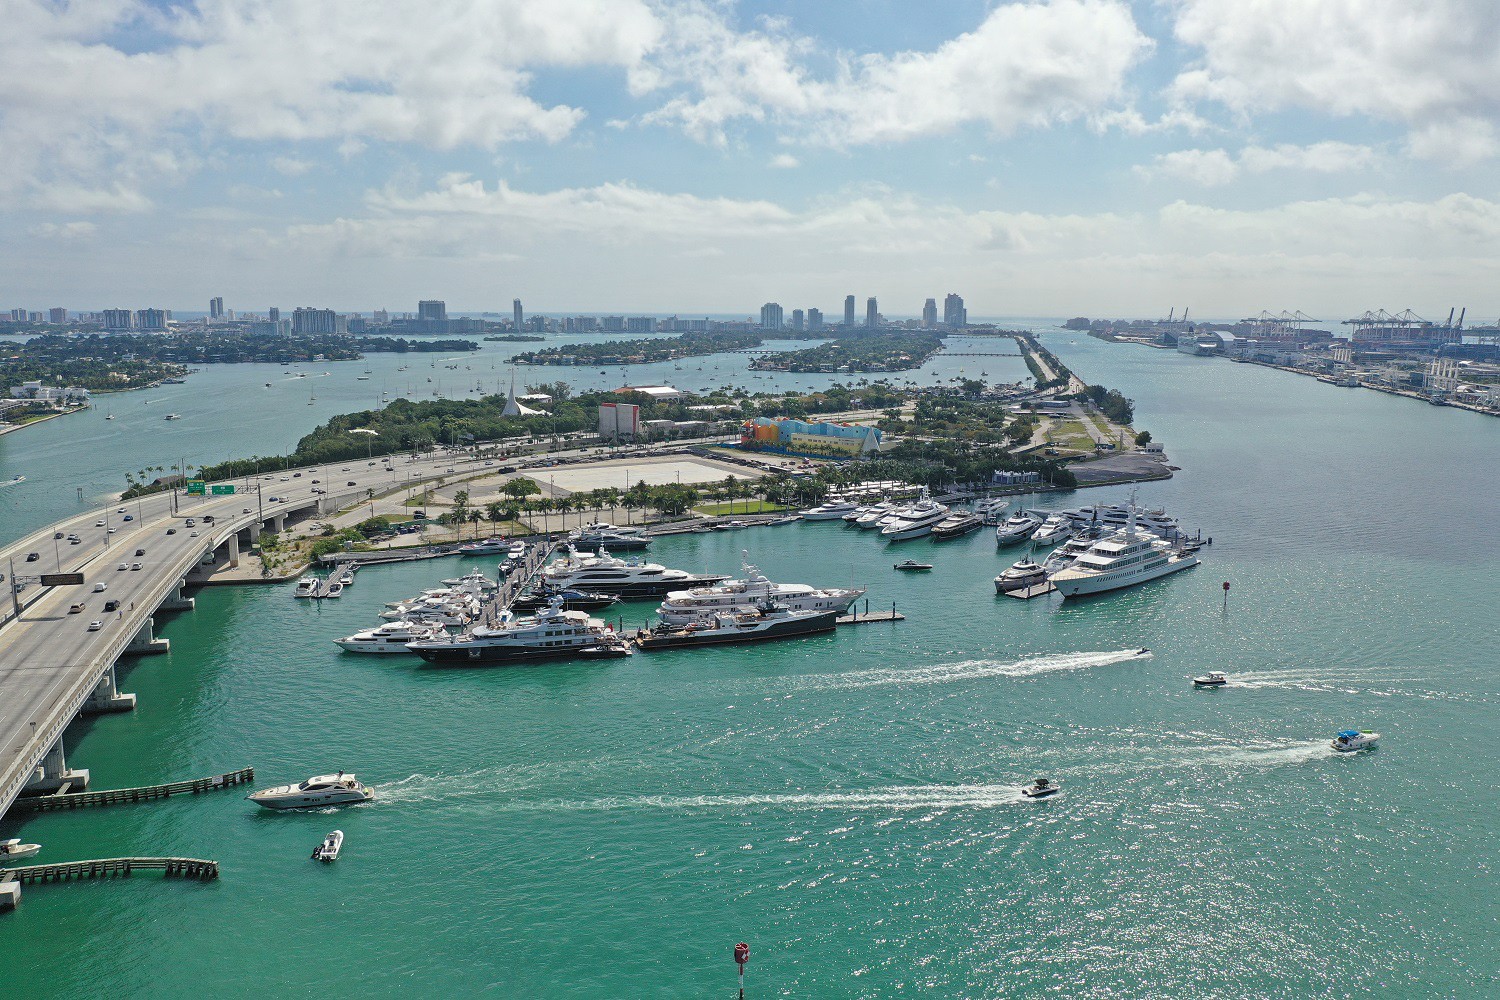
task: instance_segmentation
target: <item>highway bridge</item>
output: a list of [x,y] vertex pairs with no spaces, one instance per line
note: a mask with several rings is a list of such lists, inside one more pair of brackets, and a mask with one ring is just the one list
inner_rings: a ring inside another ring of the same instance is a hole
[[[165,651],[167,643],[154,637],[154,617],[161,611],[191,611],[194,602],[183,590],[212,566],[238,565],[240,553],[255,543],[264,528],[280,531],[298,520],[327,516],[367,498],[426,482],[483,471],[482,459],[441,455],[416,459],[396,455],[389,461],[354,461],[234,481],[235,495],[189,496],[167,493],[90,509],[0,549],[0,569],[14,594],[0,621],[0,817],[19,795],[83,791],[88,787],[89,771],[68,766],[63,739],[67,726],[82,713],[131,710],[136,698],[118,690],[116,666],[123,657]],[[36,579],[42,573],[79,573],[83,583],[43,586]],[[118,609],[105,613],[106,601],[118,602]]]

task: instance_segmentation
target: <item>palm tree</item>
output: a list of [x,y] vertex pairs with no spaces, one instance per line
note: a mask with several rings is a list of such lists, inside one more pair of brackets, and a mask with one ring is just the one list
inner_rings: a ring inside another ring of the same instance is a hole
[[477,509],[470,509],[468,513],[469,521],[475,526],[474,533],[475,540],[477,540],[479,523],[484,519],[484,513]]

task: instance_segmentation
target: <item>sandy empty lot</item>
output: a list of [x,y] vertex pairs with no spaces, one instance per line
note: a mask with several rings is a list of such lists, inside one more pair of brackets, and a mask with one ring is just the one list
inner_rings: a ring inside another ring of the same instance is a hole
[[527,474],[541,483],[554,485],[559,491],[576,492],[605,488],[624,489],[643,481],[652,486],[680,481],[686,484],[721,482],[727,477],[742,479],[756,478],[752,471],[744,468],[691,456],[665,456],[659,459],[646,458],[567,467],[529,469]]

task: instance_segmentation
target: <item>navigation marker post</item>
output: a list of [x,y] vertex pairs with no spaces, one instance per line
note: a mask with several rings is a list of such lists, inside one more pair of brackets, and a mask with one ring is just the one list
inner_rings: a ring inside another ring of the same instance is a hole
[[1227,600],[1230,589],[1230,582],[1225,581],[1222,586],[1224,597],[1223,611],[1227,614]]
[[738,967],[739,991],[739,1000],[744,1000],[744,978],[745,968],[750,956],[750,948],[748,943],[740,942],[735,945],[733,951],[734,959]]

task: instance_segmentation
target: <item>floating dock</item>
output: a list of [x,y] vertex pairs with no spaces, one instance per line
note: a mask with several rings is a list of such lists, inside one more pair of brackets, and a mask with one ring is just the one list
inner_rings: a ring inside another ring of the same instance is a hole
[[17,798],[12,808],[18,810],[48,811],[110,805],[159,799],[181,794],[197,794],[250,782],[254,780],[254,768],[245,768],[221,775],[149,786],[67,794],[62,792],[36,796],[24,796]]
[[1057,591],[1056,585],[1049,580],[1043,583],[1020,589],[1000,592],[1002,596],[1025,600]]
[[12,868],[0,868],[0,910],[12,909],[21,902],[21,885],[100,878],[128,878],[137,870],[161,870],[167,878],[183,878],[201,881],[212,881],[219,877],[218,861],[188,858],[170,857],[145,858],[134,857],[87,860]]
[[882,611],[841,615],[836,620],[837,625],[847,625],[883,622],[897,622],[906,620],[906,616],[892,609],[888,611]]

